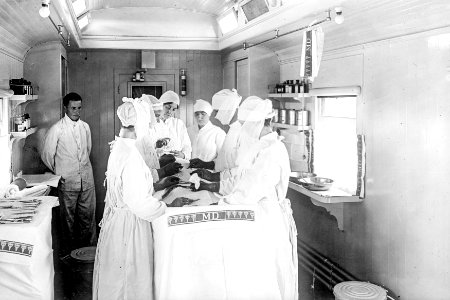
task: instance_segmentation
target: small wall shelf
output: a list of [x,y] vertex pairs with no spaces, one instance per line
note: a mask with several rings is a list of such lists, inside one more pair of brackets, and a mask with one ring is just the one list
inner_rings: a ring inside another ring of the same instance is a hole
[[272,93],[268,94],[269,99],[270,98],[275,98],[290,99],[294,99],[298,100],[302,98],[307,98],[311,96],[309,93]]
[[296,125],[292,125],[279,123],[273,123],[273,126],[279,128],[290,129],[302,131],[305,130],[310,130],[311,128],[311,126]]
[[38,127],[33,127],[26,130],[27,131],[17,132],[10,132],[11,135],[16,138],[25,138],[30,135],[36,132],[37,128]]
[[28,101],[32,100],[36,100],[38,99],[38,95],[12,95],[10,98],[10,100],[19,102],[19,103]]
[[338,225],[339,230],[344,231],[344,216],[343,211],[344,203],[355,203],[364,201],[357,196],[355,196],[347,193],[343,191],[336,188],[332,187],[327,191],[311,191],[300,185],[290,181],[288,187],[309,197],[314,205],[319,206],[324,208],[332,215],[336,218]]
[[301,99],[316,96],[358,96],[361,92],[361,86],[348,86],[346,87],[334,87],[314,88],[309,91],[309,93],[272,93],[268,94],[268,98],[291,99],[299,100]]

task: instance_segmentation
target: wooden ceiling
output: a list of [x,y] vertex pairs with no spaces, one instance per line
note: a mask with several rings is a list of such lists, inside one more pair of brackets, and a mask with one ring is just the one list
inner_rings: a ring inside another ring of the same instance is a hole
[[[64,37],[69,30],[72,36],[70,49],[87,48],[158,49],[183,49],[203,49],[227,51],[242,47],[242,42],[255,43],[274,36],[274,31],[277,27],[281,33],[307,25],[312,21],[324,18],[326,9],[342,5],[345,21],[341,26],[329,21],[322,26],[325,32],[325,49],[335,49],[418,32],[450,26],[448,15],[450,8],[450,0],[286,0],[294,3],[293,9],[273,14],[266,18],[256,19],[228,36],[221,37],[217,30],[216,16],[234,4],[233,0],[87,0],[87,7],[93,19],[91,25],[81,31],[76,25],[70,0],[52,0],[50,7],[52,20],[58,25],[64,25]],[[42,19],[38,13],[41,6],[41,0],[0,0],[0,51],[7,52],[16,57],[23,58],[31,47],[50,41],[62,40],[49,19]],[[279,54],[289,47],[298,47],[301,42],[301,33],[297,32],[263,44]]]

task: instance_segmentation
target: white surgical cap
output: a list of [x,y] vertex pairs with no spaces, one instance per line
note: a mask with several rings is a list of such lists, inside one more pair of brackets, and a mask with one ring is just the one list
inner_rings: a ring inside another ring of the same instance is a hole
[[242,99],[235,89],[231,90],[227,89],[223,89],[212,96],[212,107],[214,110],[218,110],[216,117],[223,125],[228,125],[232,118]]
[[203,111],[204,112],[210,116],[212,112],[212,107],[210,103],[204,100],[200,99],[198,101],[197,99],[194,105],[194,113],[199,111]]
[[156,124],[156,118],[154,114],[153,109],[152,101],[154,101],[154,99],[158,100],[157,98],[151,95],[142,94],[141,98],[135,98],[133,102],[138,112],[138,124],[142,129],[142,134],[146,134],[145,133],[146,128],[147,130],[148,124],[152,127]]
[[155,96],[151,95],[142,94],[142,95],[141,99],[147,103],[154,108],[152,109],[154,110],[162,110],[163,105],[161,101],[157,98]]
[[273,116],[272,102],[268,99],[264,100],[256,96],[249,96],[244,100],[239,108],[238,113],[238,120],[243,121],[249,121],[251,122],[264,120]]
[[243,101],[238,110],[238,120],[243,121],[243,122],[238,140],[238,148],[236,162],[237,166],[242,170],[249,168],[256,154],[257,153],[251,150],[258,143],[261,132],[264,126],[264,120],[273,116],[272,102],[268,99],[264,100],[256,96],[250,96]]
[[172,103],[170,102],[177,104],[179,107],[180,103],[180,100],[178,94],[170,90],[168,91],[167,91],[163,94],[162,95],[159,100],[163,103],[162,104],[168,103]]
[[120,120],[123,127],[133,126],[136,124],[137,120],[137,113],[135,108],[132,102],[127,101],[120,105],[117,110],[117,114]]

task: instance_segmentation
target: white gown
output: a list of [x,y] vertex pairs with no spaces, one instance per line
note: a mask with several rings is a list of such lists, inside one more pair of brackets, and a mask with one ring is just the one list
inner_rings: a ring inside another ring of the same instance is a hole
[[189,160],[191,157],[192,148],[187,129],[184,123],[181,119],[171,117],[163,121],[157,122],[154,126],[154,132],[157,139],[166,138],[171,138],[167,146],[167,150],[172,150],[181,151],[185,155],[185,159]]
[[153,182],[151,174],[136,146],[134,139],[118,138],[108,160],[107,181],[107,191],[104,215],[101,224],[101,230],[97,247],[93,278],[93,299],[136,299],[154,299],[153,282],[153,241],[151,221],[164,213],[166,205],[153,197]]
[[150,169],[153,178],[153,182],[159,181],[159,177],[156,170],[161,168],[160,167],[158,156],[155,149],[155,141],[150,132],[145,135],[141,137],[136,139],[136,146],[141,154],[146,164]]
[[192,146],[192,158],[198,158],[204,161],[208,162],[213,160],[217,157],[218,153],[222,147],[226,134],[222,129],[214,125],[209,121],[205,126],[200,129],[196,123],[188,128],[188,133]]
[[222,147],[218,154],[217,158],[215,160],[215,171],[219,172],[236,167],[236,163],[238,142],[239,135],[242,125],[237,121],[231,124],[228,132],[225,137]]
[[231,194],[225,196],[218,204],[225,205],[257,204],[264,213],[265,225],[264,231],[273,248],[275,254],[273,261],[276,265],[278,281],[281,299],[298,299],[298,288],[297,263],[296,228],[293,219],[289,200],[285,198],[288,187],[290,171],[289,157],[285,146],[278,138],[278,134],[273,132],[261,138],[251,151],[255,154],[246,171],[239,179]]

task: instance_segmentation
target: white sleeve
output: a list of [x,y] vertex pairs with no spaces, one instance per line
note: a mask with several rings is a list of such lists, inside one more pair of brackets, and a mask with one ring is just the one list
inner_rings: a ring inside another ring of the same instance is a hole
[[91,153],[92,145],[91,133],[89,125],[87,123],[83,123],[85,124],[87,139],[87,147],[88,155],[92,154]]
[[230,194],[237,183],[243,175],[243,171],[238,168],[239,167],[235,167],[231,169],[226,169],[220,172],[220,188],[219,193],[223,195],[227,195]]
[[222,130],[220,129],[217,133],[215,142],[216,144],[217,153],[216,158],[222,147],[225,139],[226,133]]
[[191,158],[192,148],[190,139],[185,125],[182,120],[179,120],[178,133],[181,140],[181,148],[182,146],[181,152],[183,152],[185,159],[190,160]]
[[271,163],[267,157],[258,157],[255,162],[236,182],[236,186],[232,193],[225,197],[223,201],[224,203],[233,204],[255,204],[265,197],[265,192],[267,189],[276,185],[280,176],[280,171],[276,164]]
[[139,153],[135,152],[130,154],[130,157],[123,170],[122,176],[123,190],[123,200],[128,206],[131,211],[140,218],[149,221],[151,221],[160,216],[165,212],[166,205],[152,196],[153,190],[153,180],[148,168],[145,164]]
[[41,154],[41,158],[44,163],[48,168],[54,172],[55,172],[55,158],[58,141],[60,130],[58,124],[54,124],[48,131],[44,139],[44,144],[43,149]]

